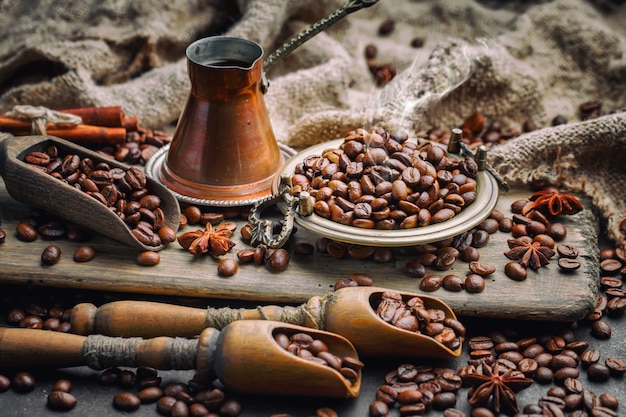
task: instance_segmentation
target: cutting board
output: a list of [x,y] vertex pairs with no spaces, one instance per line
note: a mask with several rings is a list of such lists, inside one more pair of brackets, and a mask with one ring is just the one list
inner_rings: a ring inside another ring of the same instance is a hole
[[[292,254],[288,270],[279,273],[271,272],[264,266],[241,264],[237,273],[229,278],[217,275],[218,260],[208,257],[193,257],[175,242],[161,252],[161,262],[151,268],[136,265],[137,250],[98,235],[88,242],[96,251],[96,257],[88,263],[75,263],[71,256],[78,244],[66,240],[23,242],[16,239],[15,230],[18,221],[30,213],[30,208],[13,200],[0,179],[0,227],[7,232],[6,240],[0,247],[0,282],[5,283],[148,294],[254,301],[260,304],[299,304],[316,295],[323,295],[333,290],[335,282],[355,272],[367,273],[373,277],[375,286],[418,293],[420,279],[410,277],[404,270],[406,263],[414,257],[395,249],[393,262],[377,263],[372,260],[338,259],[317,251],[310,255]],[[450,305],[457,315],[506,318],[574,321],[585,317],[594,307],[599,276],[598,261],[598,244],[599,222],[589,204],[585,203],[586,210],[562,219],[568,232],[565,242],[577,247],[580,251],[581,268],[573,273],[561,272],[554,257],[549,265],[536,272],[529,270],[528,278],[521,282],[513,281],[504,274],[504,264],[509,261],[502,253],[507,250],[506,240],[512,237],[509,233],[497,232],[491,235],[488,245],[480,249],[481,261],[497,266],[497,271],[486,278],[486,288],[482,293],[452,292],[442,288],[428,294],[439,298]],[[500,194],[496,208],[511,217],[510,204],[517,199],[527,197],[532,193],[524,188]],[[43,249],[52,242],[62,249],[62,259],[54,266],[42,266],[40,259]],[[442,275],[453,274],[464,276],[469,272],[467,263],[457,260],[451,269],[437,272],[427,267],[427,273]],[[314,243],[320,237],[299,228],[293,238]],[[238,229],[233,236],[237,246],[226,256],[235,258],[238,250],[251,247],[241,241]],[[195,230],[199,226],[188,226],[182,231]],[[245,221],[238,221],[239,228],[244,225]]]

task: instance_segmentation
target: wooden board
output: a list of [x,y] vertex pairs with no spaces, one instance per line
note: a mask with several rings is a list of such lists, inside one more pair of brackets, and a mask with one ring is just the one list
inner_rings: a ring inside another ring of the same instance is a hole
[[[293,255],[287,272],[272,273],[263,266],[241,264],[236,275],[226,278],[217,275],[217,260],[210,257],[195,258],[174,243],[161,252],[161,263],[153,267],[140,267],[134,262],[139,251],[97,235],[89,242],[97,251],[96,258],[87,263],[75,263],[71,256],[78,244],[64,240],[52,242],[39,239],[28,244],[15,238],[15,228],[19,220],[30,213],[30,208],[11,199],[0,179],[0,227],[7,232],[6,242],[0,245],[0,282],[29,285],[153,294],[254,301],[260,304],[299,304],[316,295],[323,295],[332,290],[335,282],[354,272],[363,272],[372,275],[376,286],[418,293],[419,279],[409,277],[404,270],[405,263],[412,258],[394,249],[394,261],[387,263],[377,263],[372,260],[336,259],[321,253],[306,256]],[[507,249],[506,240],[512,235],[499,232],[492,234],[488,245],[480,249],[481,261],[497,266],[497,271],[487,278],[487,285],[483,293],[452,292],[442,289],[429,293],[449,304],[458,315],[565,321],[579,320],[592,311],[595,304],[598,275],[598,220],[587,203],[586,210],[563,219],[568,231],[566,242],[580,248],[581,269],[571,274],[559,271],[555,257],[549,265],[536,272],[529,270],[529,277],[524,282],[515,282],[504,275],[503,268],[507,260],[502,253]],[[41,266],[40,257],[43,249],[53,242],[62,248],[62,259],[54,266]],[[500,193],[497,208],[510,217],[510,203],[516,199],[530,196],[529,190],[515,190],[505,194]],[[451,270],[437,272],[427,267],[427,273],[467,275],[468,263],[457,260]],[[314,243],[319,237],[299,229],[294,237]],[[227,256],[236,257],[236,250],[250,247],[239,240],[239,232],[235,232],[237,246]]]

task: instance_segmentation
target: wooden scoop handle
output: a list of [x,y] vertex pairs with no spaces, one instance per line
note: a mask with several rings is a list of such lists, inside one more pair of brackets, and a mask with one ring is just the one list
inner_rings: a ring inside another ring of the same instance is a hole
[[86,365],[94,369],[104,369],[109,367],[124,366],[134,367],[145,366],[161,369],[196,369],[206,375],[213,371],[214,359],[219,331],[212,329],[207,329],[201,334],[199,339],[192,339],[161,337],[151,339],[110,337],[98,335],[84,336],[43,330],[16,328],[0,328],[0,368],[56,368],[80,366]]
[[[71,318],[72,332],[85,335],[94,334],[129,337],[153,337],[165,335],[187,337],[198,335],[207,327],[221,329],[234,320],[270,320],[281,321],[284,308],[277,306],[266,306],[253,309],[211,309],[210,313],[205,309],[181,306],[169,304],[143,301],[115,301],[96,308],[94,304],[84,303],[76,305],[73,309]],[[222,320],[215,320],[218,316]]]

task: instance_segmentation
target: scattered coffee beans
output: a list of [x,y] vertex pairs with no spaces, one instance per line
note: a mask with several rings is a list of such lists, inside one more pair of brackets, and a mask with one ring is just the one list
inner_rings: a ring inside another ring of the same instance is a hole
[[41,257],[41,263],[48,265],[53,265],[59,262],[61,255],[61,250],[59,246],[55,245],[48,245],[43,251]]

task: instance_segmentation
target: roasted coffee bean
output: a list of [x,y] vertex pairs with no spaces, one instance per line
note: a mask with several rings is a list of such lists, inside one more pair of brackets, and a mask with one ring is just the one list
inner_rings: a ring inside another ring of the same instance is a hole
[[610,375],[610,369],[606,365],[599,363],[593,363],[588,366],[587,370],[587,374],[590,381],[599,382],[605,382],[609,379]]
[[598,399],[602,407],[605,407],[613,410],[617,410],[619,406],[619,402],[617,398],[613,395],[609,393],[603,393],[599,395]]
[[535,380],[540,383],[545,384],[550,383],[552,382],[554,378],[554,374],[552,370],[550,368],[546,367],[542,367],[540,366],[537,370],[535,376]]
[[580,268],[581,264],[579,260],[563,257],[558,259],[557,263],[560,268],[565,271],[574,271]]
[[405,270],[410,276],[419,278],[423,278],[426,274],[426,270],[425,266],[421,263],[417,261],[408,261],[405,265]]
[[102,372],[99,376],[98,380],[99,380],[100,384],[105,385],[117,385],[121,371],[119,368],[108,368]]
[[622,262],[617,259],[606,259],[600,262],[600,268],[602,272],[608,275],[612,275],[618,272],[622,267]]
[[516,281],[524,281],[527,277],[527,270],[522,265],[514,261],[505,263],[505,274],[510,278]]
[[188,404],[184,401],[180,400],[178,400],[172,404],[169,415],[172,417],[188,417],[189,415],[189,408]]
[[241,413],[242,409],[242,405],[238,401],[231,399],[227,399],[219,408],[219,412],[225,417],[237,417]]
[[464,279],[456,275],[451,274],[445,276],[442,280],[442,287],[447,290],[455,292],[462,291],[464,288],[465,283]]
[[152,386],[141,389],[137,394],[137,395],[140,400],[142,404],[154,403],[155,402],[164,395],[163,391],[160,387],[156,386]]
[[238,264],[236,260],[232,258],[223,258],[219,263],[217,269],[219,275],[222,276],[227,277],[235,275],[238,269]]
[[565,226],[561,223],[551,223],[547,228],[546,233],[556,241],[560,241],[564,240],[567,235],[567,231]]
[[64,379],[60,379],[55,382],[52,389],[54,391],[71,392],[72,388],[72,383],[70,380]]
[[591,328],[591,333],[595,338],[600,339],[607,339],[611,337],[611,327],[606,321],[602,320],[597,320],[592,323]]
[[436,393],[433,399],[433,403],[432,407],[436,410],[444,410],[455,406],[457,399],[455,392],[440,392]]
[[136,257],[136,261],[137,265],[142,266],[154,266],[160,263],[160,256],[157,252],[151,251],[143,251]]
[[360,286],[372,286],[373,284],[373,278],[369,274],[361,273],[353,273],[348,276],[348,278],[354,281]]
[[578,378],[581,372],[577,368],[571,367],[564,367],[554,371],[553,379],[557,383],[563,383],[566,379],[571,378]]
[[626,362],[620,359],[616,358],[608,358],[605,360],[605,364],[609,369],[610,373],[615,376],[619,377],[626,374]]
[[561,257],[570,258],[577,258],[579,254],[579,252],[577,248],[569,244],[559,244],[556,248],[557,252]]
[[469,274],[466,278],[464,283],[464,287],[467,292],[472,293],[479,293],[483,291],[485,287],[485,281],[483,277],[477,274]]
[[48,394],[47,399],[47,406],[51,409],[61,411],[67,411],[72,409],[76,406],[77,402],[76,397],[68,392],[63,391],[53,390]]
[[21,222],[16,226],[16,235],[19,240],[26,242],[31,242],[36,240],[38,236],[38,233],[35,227],[27,223]]
[[493,340],[489,337],[483,336],[475,336],[468,340],[468,345],[471,350],[488,350],[494,348],[494,344]]
[[43,251],[41,257],[41,263],[48,265],[54,265],[60,261],[61,255],[61,250],[59,246],[55,245],[48,245]]
[[389,416],[389,407],[385,402],[376,400],[370,403],[369,408],[369,416],[372,417],[385,417]]
[[6,231],[5,231],[2,229],[0,229],[0,244],[4,243],[6,239]]
[[424,277],[420,282],[419,287],[422,291],[430,292],[438,290],[442,285],[442,278],[438,276],[433,274],[434,275],[429,275]]
[[587,367],[592,364],[599,362],[601,356],[599,351],[595,349],[588,349],[583,352],[582,352],[580,356],[580,360],[583,366]]
[[279,249],[273,250],[269,256],[265,255],[265,263],[269,269],[274,271],[281,272],[285,271],[288,267],[290,259],[289,253],[286,249],[280,248]]
[[73,258],[75,262],[89,262],[96,256],[95,249],[91,246],[80,246],[74,251]]
[[30,392],[34,390],[36,384],[35,379],[31,373],[27,372],[19,372],[14,375],[12,380],[11,385],[15,391],[22,393],[26,393]]
[[165,416],[169,416],[171,412],[173,406],[177,401],[177,399],[171,396],[163,396],[157,400],[157,406],[156,404],[157,412],[160,414]]
[[476,274],[482,276],[486,276],[491,274],[495,272],[496,269],[495,266],[482,262],[474,261],[469,263],[469,270],[474,274]]

